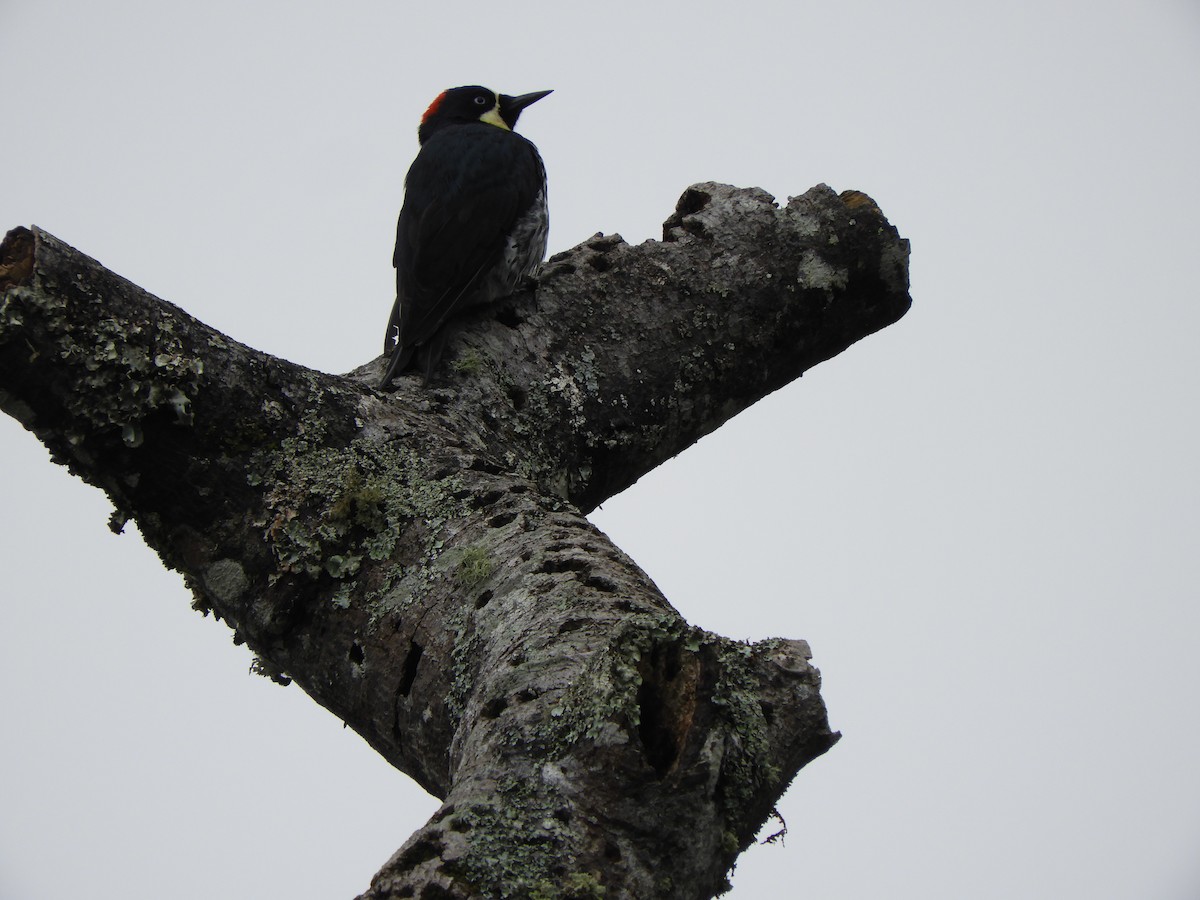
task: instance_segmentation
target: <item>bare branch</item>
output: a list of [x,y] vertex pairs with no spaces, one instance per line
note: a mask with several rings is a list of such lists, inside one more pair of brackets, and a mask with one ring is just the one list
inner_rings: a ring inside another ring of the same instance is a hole
[[389,396],[373,390],[382,359],[343,377],[314,372],[245,347],[122,279],[44,232],[16,229],[0,252],[0,406],[38,436],[72,472],[109,493],[118,523],[130,516],[165,562],[183,574],[201,608],[227,621],[258,655],[260,671],[295,682],[444,803],[375,878],[367,897],[591,897],[712,897],[799,768],[833,745],[814,670],[804,641],[735,642],[688,626],[635,565],[581,514],[765,395],[907,310],[907,246],[866,196],[819,187],[779,209],[763,192],[707,184],[690,188],[665,226],[665,240],[633,247],[601,235],[550,261],[536,286],[463,322],[432,389],[410,376]]

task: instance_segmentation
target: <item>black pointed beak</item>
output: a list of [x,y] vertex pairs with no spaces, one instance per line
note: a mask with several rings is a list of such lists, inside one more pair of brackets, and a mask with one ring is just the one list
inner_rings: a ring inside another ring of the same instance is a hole
[[521,112],[526,108],[541,99],[550,94],[553,90],[546,90],[523,94],[518,96],[500,95],[499,102],[501,116],[511,129],[515,126]]

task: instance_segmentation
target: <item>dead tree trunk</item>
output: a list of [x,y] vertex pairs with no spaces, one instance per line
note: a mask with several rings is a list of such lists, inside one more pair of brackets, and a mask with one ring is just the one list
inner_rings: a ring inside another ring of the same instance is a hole
[[166,564],[182,573],[200,609],[216,613],[255,651],[262,672],[299,686],[443,802],[431,819],[381,868],[364,897],[700,898],[714,896],[798,769],[834,744],[805,642],[778,638],[747,646],[688,626],[632,561],[585,519],[584,514],[766,394],[907,311],[907,246],[867,196],[817,187],[779,209],[764,192],[703,183],[685,192],[660,241],[631,247],[616,236],[597,236],[548,262],[536,286],[463,323],[431,388],[408,376],[391,396],[373,390],[380,359],[342,377],[315,372],[245,347],[136,287],[41,230],[14,229],[0,252],[0,406],[35,434],[71,472],[106,491],[115,506],[113,528],[132,518]]

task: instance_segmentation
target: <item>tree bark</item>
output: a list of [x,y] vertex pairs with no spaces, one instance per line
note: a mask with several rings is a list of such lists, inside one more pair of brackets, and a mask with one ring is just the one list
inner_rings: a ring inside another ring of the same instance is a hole
[[131,517],[166,564],[182,573],[200,609],[226,621],[256,653],[260,672],[302,688],[442,802],[436,813],[382,868],[363,897],[697,898],[714,896],[798,770],[835,743],[803,640],[738,643],[686,625],[645,574],[585,518],[586,513],[753,402],[906,313],[908,246],[867,196],[820,186],[778,208],[766,193],[709,183],[689,188],[664,226],[664,240],[635,246],[602,234],[548,261],[535,285],[463,321],[430,388],[408,375],[390,395],[374,390],[383,358],[341,377],[312,371],[242,346],[39,230],[14,229],[0,252],[0,407],[32,431],[71,472],[106,491],[114,504],[114,529]]

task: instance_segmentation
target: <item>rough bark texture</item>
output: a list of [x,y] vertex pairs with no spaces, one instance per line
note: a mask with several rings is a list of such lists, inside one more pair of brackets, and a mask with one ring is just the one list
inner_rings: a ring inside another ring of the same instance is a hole
[[382,359],[342,377],[314,372],[245,347],[136,287],[42,231],[15,229],[0,252],[0,406],[48,445],[56,460],[113,498],[115,528],[131,517],[167,565],[182,572],[200,608],[224,619],[257,654],[263,674],[296,683],[444,803],[377,874],[364,897],[699,898],[713,896],[798,769],[834,744],[804,641],[775,639],[748,646],[688,626],[635,564],[583,515],[766,394],[907,311],[907,246],[866,195],[818,187],[778,208],[764,192],[703,183],[686,191],[661,241],[634,246],[601,234],[548,262],[536,285],[463,323],[431,388],[410,375],[389,396],[373,390]]

